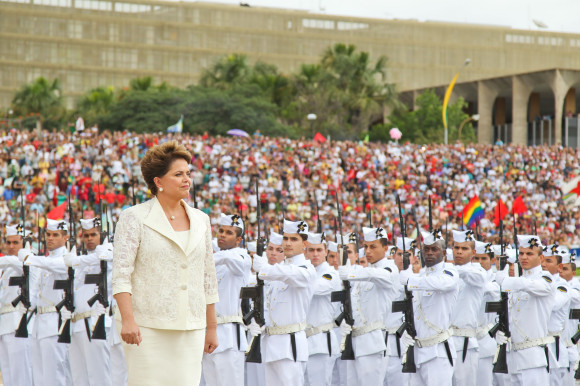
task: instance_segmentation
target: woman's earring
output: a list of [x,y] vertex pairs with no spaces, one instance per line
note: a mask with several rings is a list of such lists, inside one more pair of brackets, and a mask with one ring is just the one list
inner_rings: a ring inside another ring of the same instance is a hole
[[163,188],[161,186],[159,189],[160,192],[163,192]]

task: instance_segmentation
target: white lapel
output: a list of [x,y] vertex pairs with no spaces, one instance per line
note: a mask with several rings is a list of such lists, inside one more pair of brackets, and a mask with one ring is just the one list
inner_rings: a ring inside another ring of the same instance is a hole
[[186,211],[190,221],[190,228],[187,246],[185,252],[187,256],[197,247],[199,243],[205,241],[206,226],[205,219],[202,213],[196,209],[193,208],[183,201],[182,202],[182,206],[183,204]]

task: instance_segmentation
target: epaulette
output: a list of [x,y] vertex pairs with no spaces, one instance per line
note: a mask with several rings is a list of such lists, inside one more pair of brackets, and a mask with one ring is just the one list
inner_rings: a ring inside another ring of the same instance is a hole
[[384,269],[390,272],[392,272],[392,269],[388,267],[385,267]]
[[454,276],[452,272],[447,270],[443,270],[444,273],[448,275],[453,277]]
[[551,283],[552,283],[552,279],[550,277],[546,276],[542,276],[542,277],[546,282]]
[[306,265],[303,265],[299,266],[299,267],[307,269],[308,267]]
[[331,275],[327,273],[328,274],[323,274],[323,276],[322,277],[328,280],[332,280],[332,275]]
[[563,286],[560,286],[556,288],[558,289],[558,290],[565,293],[568,292],[567,288]]

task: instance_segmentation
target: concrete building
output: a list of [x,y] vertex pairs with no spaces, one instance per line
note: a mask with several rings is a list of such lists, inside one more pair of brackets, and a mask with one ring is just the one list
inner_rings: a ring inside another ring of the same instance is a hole
[[[235,52],[246,54],[251,62],[259,60],[274,64],[287,73],[297,70],[301,64],[317,62],[325,49],[337,42],[352,44],[370,53],[373,60],[384,54],[389,58],[389,81],[396,83],[404,98],[412,100],[418,90],[445,86],[468,57],[472,63],[462,71],[454,96],[470,95],[471,109],[480,111],[479,139],[486,142],[494,140],[493,125],[498,126],[502,121],[484,115],[483,111],[506,111],[506,124],[512,123],[511,133],[513,141],[524,143],[527,137],[525,117],[527,107],[512,107],[520,102],[527,103],[526,90],[533,94],[553,89],[554,104],[540,98],[540,111],[554,117],[554,127],[558,127],[563,107],[558,98],[568,84],[567,75],[580,67],[580,35],[516,30],[510,28],[446,23],[352,18],[278,9],[245,7],[209,3],[131,0],[0,0],[0,108],[7,109],[13,94],[23,84],[40,76],[59,79],[70,107],[76,97],[97,86],[124,87],[134,77],[152,75],[157,80],[180,86],[196,83],[204,68],[221,56]],[[549,73],[538,87],[534,74]],[[506,102],[488,102],[496,94],[495,99],[504,97]],[[542,110],[546,105],[554,105],[554,111]],[[555,143],[562,137],[553,129]],[[503,88],[509,82],[512,88]]]

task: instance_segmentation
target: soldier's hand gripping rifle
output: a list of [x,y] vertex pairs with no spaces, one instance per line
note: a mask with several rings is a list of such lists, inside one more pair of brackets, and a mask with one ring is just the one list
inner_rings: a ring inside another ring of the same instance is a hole
[[[405,331],[411,338],[416,339],[417,334],[414,321],[413,300],[413,296],[412,292],[408,290],[407,285],[404,286],[405,295],[405,299],[392,302],[392,312],[403,312],[404,316],[404,322],[396,332],[397,335],[400,339]],[[405,240],[406,231],[404,225],[402,210],[399,196],[397,194],[397,202],[399,213],[399,219],[403,241],[403,270],[407,270],[410,265],[409,256],[411,255],[406,251]],[[414,346],[410,346],[406,351],[405,356],[403,359],[403,364],[402,373],[416,373],[416,366],[414,356]]]
[[28,311],[31,307],[30,298],[29,275],[29,271],[30,267],[27,265],[23,265],[23,275],[18,277],[14,276],[9,278],[9,286],[18,286],[20,289],[20,293],[11,303],[14,308],[20,303],[26,308],[26,312],[22,316],[15,334],[15,337],[24,338],[28,338],[28,333],[27,326],[34,313],[33,311],[28,317]]
[[[494,302],[486,302],[485,311],[487,313],[498,313],[498,321],[488,332],[491,337],[494,338],[498,331],[502,331],[508,339],[511,335],[509,327],[509,326],[508,292],[500,292],[501,300]],[[506,374],[508,373],[507,356],[507,344],[503,344],[498,346],[493,368],[493,372]],[[500,255],[498,258],[500,266],[500,270],[504,270],[507,264],[507,257],[505,254],[503,240],[503,222],[501,219],[501,208],[498,207],[499,211],[499,219]],[[515,230],[515,221],[514,223],[514,232]]]
[[[259,278],[258,271],[256,275],[257,282],[255,287],[241,287],[240,296],[242,300],[242,311],[249,308],[249,300],[253,301],[253,307],[243,315],[243,321],[245,325],[249,325],[252,319],[261,327],[265,326],[264,307],[264,281]],[[261,352],[261,335],[253,337],[246,354],[246,362],[253,363],[262,363]],[[265,239],[260,236],[260,231],[261,211],[259,197],[258,178],[255,183],[257,200],[257,219],[258,223],[257,244],[257,255],[262,256],[265,248]]]
[[[108,285],[107,281],[108,263],[104,260],[100,260],[100,272],[96,274],[85,274],[85,284],[93,284],[97,285],[97,293],[87,301],[88,305],[92,307],[97,300],[106,310],[109,306],[108,293]],[[92,334],[91,339],[106,340],[105,319],[105,314],[99,315]]]
[[[580,322],[580,309],[570,309],[569,315],[569,319],[574,320],[579,320]],[[577,331],[571,338],[572,343],[576,346],[579,340],[580,342],[580,324],[579,327]],[[580,380],[580,366],[576,371],[574,377],[576,380]]]
[[[343,321],[351,327],[355,324],[352,311],[351,292],[351,283],[347,280],[343,280],[343,291],[336,291],[331,293],[331,302],[341,302],[342,306],[342,311],[340,314],[335,320],[336,325],[340,326]],[[338,222],[341,239],[341,245],[343,257],[342,260],[342,265],[345,266],[349,260],[346,246],[344,242],[342,224],[342,218],[339,198],[338,196],[339,192],[335,190]],[[345,336],[345,347],[340,358],[343,360],[354,360],[355,356],[352,341],[352,331]]]

